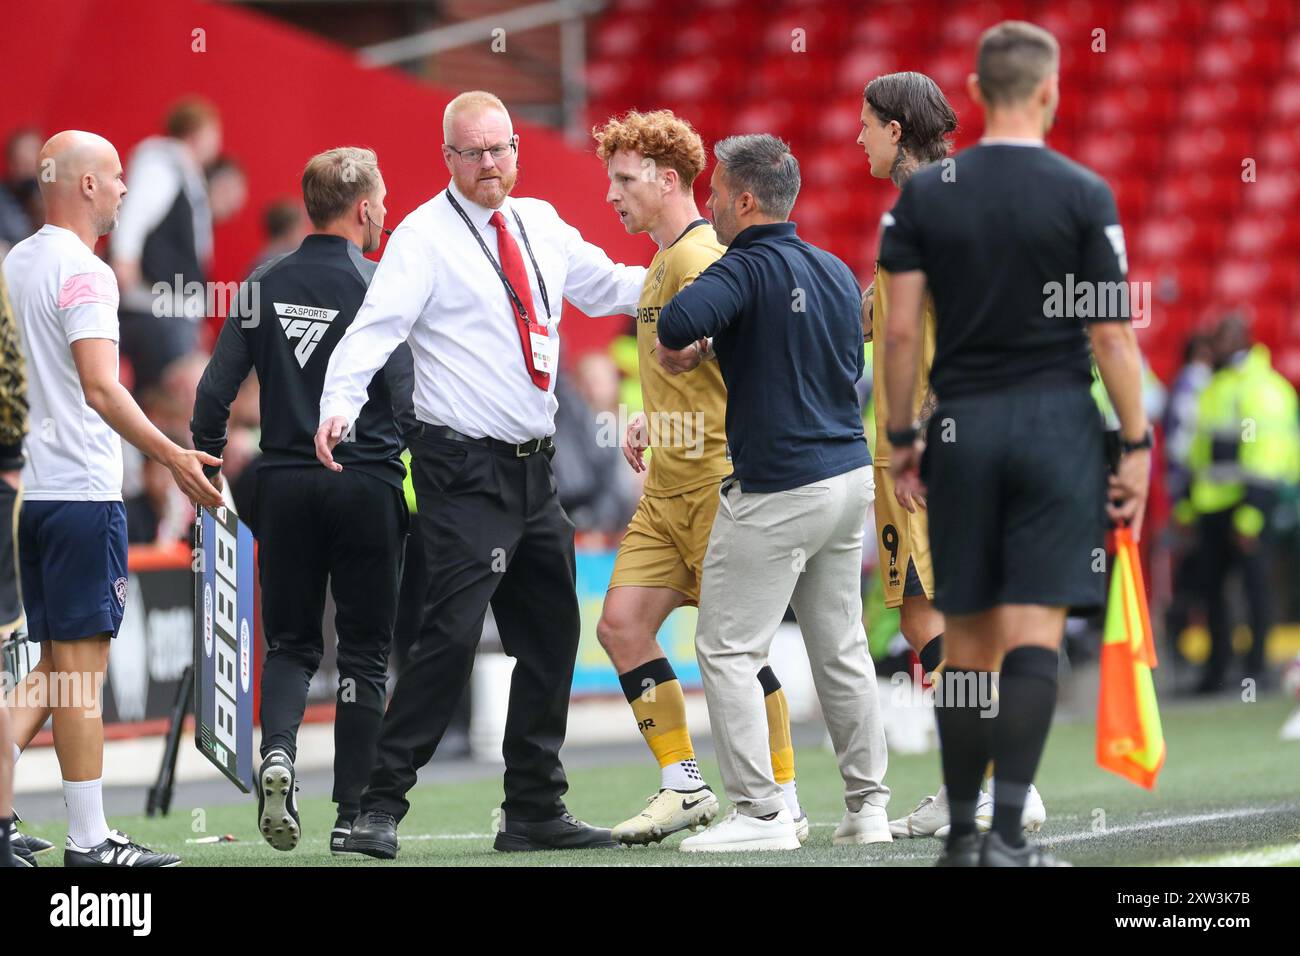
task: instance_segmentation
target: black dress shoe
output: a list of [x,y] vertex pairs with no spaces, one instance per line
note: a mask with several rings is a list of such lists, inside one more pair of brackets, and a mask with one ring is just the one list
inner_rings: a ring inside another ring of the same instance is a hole
[[390,860],[396,857],[399,847],[396,831],[396,820],[392,814],[382,811],[368,811],[360,814],[353,823],[345,852],[358,852],[375,858]]
[[34,868],[38,866],[34,855],[24,842],[11,840],[10,847],[11,860],[0,864],[0,866],[14,866],[24,868]]
[[30,853],[34,856],[44,853],[54,848],[54,844],[47,840],[20,832],[17,826],[23,822],[15,809],[13,813],[13,823],[11,827],[11,842],[16,845],[21,842]]
[[503,823],[495,838],[494,849],[504,852],[516,852],[570,849],[617,848],[621,846],[613,838],[609,829],[593,827],[577,819],[567,812],[558,817],[543,821],[515,821],[503,814]]

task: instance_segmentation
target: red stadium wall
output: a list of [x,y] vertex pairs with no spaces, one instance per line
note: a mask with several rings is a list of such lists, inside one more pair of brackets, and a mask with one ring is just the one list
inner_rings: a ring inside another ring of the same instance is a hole
[[[315,152],[342,144],[367,145],[377,150],[387,184],[390,227],[446,184],[447,176],[439,151],[442,109],[456,91],[431,88],[394,71],[363,68],[351,52],[232,5],[175,0],[50,0],[35,6],[30,0],[0,0],[0,63],[4,64],[4,91],[0,98],[0,138],[19,126],[34,125],[46,134],[69,127],[99,132],[115,143],[125,162],[132,146],[159,131],[167,107],[183,94],[200,94],[216,104],[223,116],[225,151],[246,169],[250,198],[238,216],[217,228],[214,280],[238,280],[262,245],[260,212],[270,200],[297,194],[304,161]],[[603,199],[608,179],[591,150],[575,150],[551,130],[517,123],[521,138],[519,194],[547,199],[590,240],[621,262],[646,263],[652,250],[644,238],[628,236]],[[577,316],[565,325],[566,358],[604,343],[624,326],[618,319],[584,322]],[[193,31],[202,29],[206,51],[196,53]],[[465,77],[465,89],[475,86],[474,77]]]

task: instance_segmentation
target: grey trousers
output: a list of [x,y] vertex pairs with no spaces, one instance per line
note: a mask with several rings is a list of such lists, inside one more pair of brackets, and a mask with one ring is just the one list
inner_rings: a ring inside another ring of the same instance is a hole
[[888,762],[877,685],[862,620],[861,567],[864,522],[874,491],[870,466],[821,481],[778,493],[745,493],[734,479],[724,482],[704,564],[696,646],[725,793],[743,815],[766,816],[784,807],[783,794],[773,775],[762,691],[755,677],[767,660],[771,643],[788,604],[793,607],[803,634],[820,703],[846,787],[845,804],[856,813],[865,802],[884,807],[890,795],[883,781]]

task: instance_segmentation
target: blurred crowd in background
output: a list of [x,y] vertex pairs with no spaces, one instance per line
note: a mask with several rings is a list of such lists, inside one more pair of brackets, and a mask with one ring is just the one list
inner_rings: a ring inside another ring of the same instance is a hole
[[[1279,664],[1300,649],[1282,640],[1270,654],[1265,642],[1280,622],[1300,621],[1300,431],[1294,386],[1274,370],[1267,347],[1253,342],[1247,320],[1231,313],[1188,338],[1181,370],[1166,384],[1148,372],[1147,412],[1159,426],[1157,486],[1143,538],[1157,628],[1163,626],[1180,691],[1217,693],[1245,676],[1268,688]],[[211,103],[187,97],[162,116],[159,135],[122,145],[128,189],[117,228],[100,249],[119,279],[121,306],[121,377],[159,428],[176,442],[187,445],[195,391],[225,314],[213,310],[207,272],[213,252],[213,227],[243,211],[248,192],[242,165],[222,150],[221,117]],[[619,446],[627,418],[642,408],[634,328],[631,324],[606,350],[567,356],[559,379],[555,469],[563,503],[579,530],[579,547],[609,547],[618,539],[635,507],[642,479],[626,464]],[[124,489],[131,543],[147,544],[188,539],[194,512],[162,468],[126,444]],[[0,255],[43,225],[37,155],[48,131],[26,128],[7,132],[0,194]],[[224,469],[237,503],[258,462],[259,390],[254,375],[232,406]],[[265,245],[244,275],[271,257],[294,250],[310,229],[295,183],[285,182],[282,197],[259,209]],[[896,615],[882,608],[874,548],[867,547],[863,579],[873,652],[883,667],[900,648]],[[1070,654],[1077,659],[1095,656],[1098,621],[1071,626]],[[864,420],[870,424],[870,360],[862,387]]]

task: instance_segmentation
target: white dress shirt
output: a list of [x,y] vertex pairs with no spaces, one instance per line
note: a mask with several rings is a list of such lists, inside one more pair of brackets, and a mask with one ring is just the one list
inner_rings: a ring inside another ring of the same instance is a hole
[[[365,402],[370,381],[399,343],[408,341],[414,357],[414,408],[420,421],[452,428],[467,435],[520,443],[554,434],[556,374],[544,392],[533,383],[526,365],[515,315],[501,280],[468,227],[448,201],[445,189],[407,216],[391,236],[360,310],[330,357],[322,393],[320,420],[341,415],[351,426]],[[549,335],[558,338],[562,297],[589,315],[635,314],[646,269],[616,264],[559,217],[552,204],[538,199],[507,197],[500,210],[524,260],[537,321],[549,327]],[[449,187],[495,258],[498,232],[489,222],[494,211],[470,201],[451,183]],[[552,314],[548,318],[535,273],[513,213],[518,212],[546,284]]]

